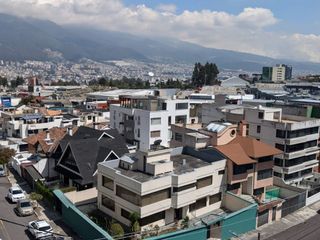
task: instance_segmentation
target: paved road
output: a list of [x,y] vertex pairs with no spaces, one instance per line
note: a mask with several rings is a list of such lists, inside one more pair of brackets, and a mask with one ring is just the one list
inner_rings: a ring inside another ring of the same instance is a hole
[[[6,177],[0,177],[0,218],[4,220],[0,221],[0,239],[5,240],[24,240],[29,238],[25,232],[25,227],[21,226],[22,225],[26,226],[28,222],[36,219],[36,216],[34,215],[26,217],[20,217],[16,215],[13,209],[15,208],[15,204],[11,204],[5,199],[8,189],[11,185]],[[15,223],[7,222],[5,220],[6,220],[10,221]]]
[[319,240],[320,238],[320,214],[317,215],[300,224],[290,228],[287,230],[267,239],[268,240]]

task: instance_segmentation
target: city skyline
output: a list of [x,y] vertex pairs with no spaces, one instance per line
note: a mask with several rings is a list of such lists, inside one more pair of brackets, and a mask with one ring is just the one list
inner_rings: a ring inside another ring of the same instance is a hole
[[[251,53],[273,57],[305,61],[320,62],[320,37],[318,27],[320,23],[317,18],[316,11],[319,7],[319,3],[312,1],[285,0],[280,2],[273,0],[268,1],[258,0],[198,1],[169,1],[165,0],[159,1],[125,0],[82,0],[78,1],[64,0],[55,1],[51,0],[28,1],[16,0],[0,0],[0,12],[25,17],[31,17],[53,21],[62,25],[78,25],[94,27],[100,29],[118,31],[156,38],[162,37],[178,39],[198,44],[207,47],[232,50]],[[304,13],[302,17],[300,13],[302,9]]]

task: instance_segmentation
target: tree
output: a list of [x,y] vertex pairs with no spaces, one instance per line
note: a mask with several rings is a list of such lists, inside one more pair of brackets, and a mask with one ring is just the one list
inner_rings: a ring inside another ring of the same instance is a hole
[[140,231],[140,226],[139,221],[138,221],[140,217],[138,213],[137,212],[134,212],[130,213],[129,217],[131,224],[131,228],[132,232],[136,232]]
[[32,192],[30,195],[30,199],[37,202],[37,208],[38,206],[38,201],[41,201],[43,199],[43,195],[40,194],[35,192]]
[[217,76],[219,73],[219,71],[216,65],[216,64],[207,62],[205,65],[200,64],[202,63],[197,63],[195,64],[191,80],[192,81],[192,85],[196,87],[200,87],[204,85],[215,85],[219,84],[219,81],[217,81]]
[[183,229],[187,228],[189,225],[189,217],[187,216],[182,220],[181,224]]
[[111,223],[110,232],[112,236],[115,236],[120,237],[124,236],[124,231],[122,227],[119,223],[113,223],[112,225]]
[[1,149],[0,150],[0,164],[3,165],[7,165],[12,157],[15,155],[15,150],[8,148],[3,148]]
[[16,86],[19,86],[24,84],[24,79],[20,76],[18,76],[16,80]]
[[106,86],[108,83],[106,79],[105,78],[101,78],[98,80],[98,84],[101,85]]
[[31,95],[23,98],[22,99],[20,103],[22,105],[27,105],[31,102],[35,101],[35,97]]

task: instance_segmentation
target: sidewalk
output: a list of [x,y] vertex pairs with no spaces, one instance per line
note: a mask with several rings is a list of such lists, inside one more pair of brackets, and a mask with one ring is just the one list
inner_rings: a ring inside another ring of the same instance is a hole
[[302,208],[291,214],[290,214],[283,218],[277,221],[273,222],[269,224],[266,224],[260,227],[255,230],[239,236],[238,238],[231,238],[235,240],[238,239],[253,240],[257,240],[258,238],[258,233],[262,234],[261,235],[261,240],[266,239],[271,237],[292,227],[304,222],[314,216],[318,214],[317,211],[319,211],[320,207],[320,202],[317,202],[309,206]]

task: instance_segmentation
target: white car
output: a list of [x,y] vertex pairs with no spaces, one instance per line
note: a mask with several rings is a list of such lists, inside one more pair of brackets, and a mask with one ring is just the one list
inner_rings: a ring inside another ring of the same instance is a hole
[[27,227],[29,232],[37,239],[45,238],[51,236],[53,236],[53,230],[49,223],[43,220],[37,220],[35,221],[29,222]]
[[26,199],[26,196],[24,192],[21,188],[17,186],[14,186],[9,188],[9,193],[8,191],[7,198],[12,202],[17,203],[18,201],[19,200]]

